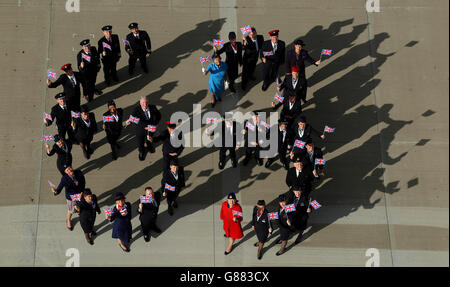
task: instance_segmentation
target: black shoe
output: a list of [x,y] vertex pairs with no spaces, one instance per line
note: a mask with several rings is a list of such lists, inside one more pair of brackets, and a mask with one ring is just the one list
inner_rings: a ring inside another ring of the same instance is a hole
[[139,153],[139,159],[140,161],[144,161],[145,159],[145,154],[140,152]]
[[283,165],[284,166],[285,170],[289,170],[289,163],[285,162]]
[[268,159],[265,165],[266,168],[269,168],[272,163],[273,162],[269,159]]
[[161,233],[162,232],[161,229],[155,226],[153,229],[156,233]]
[[178,205],[176,201],[174,201],[173,204],[172,204],[174,208],[178,208]]
[[91,245],[94,245],[94,241],[91,239],[87,242]]
[[155,153],[155,149],[152,145],[151,147],[148,147],[149,152],[151,153]]
[[245,159],[244,157],[243,164],[245,167],[248,163],[250,159],[251,158],[246,157]]
[[216,102],[212,103],[211,104],[212,108],[214,108],[216,104]]
[[222,100],[220,96],[218,96],[218,101],[221,102]]
[[257,257],[258,260],[261,260],[262,258],[262,254],[258,254]]
[[117,160],[117,156],[116,152],[113,151],[112,154],[112,158],[113,160]]
[[150,239],[149,235],[144,235],[144,238],[145,242],[149,242],[150,240]]
[[224,163],[223,162],[219,162],[218,166],[221,171],[224,167]]
[[264,85],[262,87],[262,91],[266,91],[268,87]]
[[258,247],[258,242],[256,242],[255,244],[254,242],[254,247]]
[[90,157],[89,153],[85,150],[83,150],[83,154],[86,159],[89,159]]
[[235,86],[230,86],[229,89],[232,93],[236,93],[236,91],[234,87]]
[[173,213],[173,207],[169,205],[168,207],[168,211],[169,215],[171,215],[172,217]]
[[258,165],[261,166],[263,165],[263,159],[257,159]]
[[281,250],[277,252],[276,255],[277,256],[279,256],[283,254],[284,252],[285,254],[285,250]]
[[94,236],[96,236],[98,234],[94,231],[91,232],[91,237]]
[[227,255],[231,253],[231,251],[229,252],[225,251],[224,254]]

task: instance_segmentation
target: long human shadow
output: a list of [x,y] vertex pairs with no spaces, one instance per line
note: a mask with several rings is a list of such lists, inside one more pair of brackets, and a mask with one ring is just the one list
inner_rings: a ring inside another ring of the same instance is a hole
[[[208,50],[212,48],[208,43],[212,39],[217,37],[225,21],[224,17],[219,19],[206,21],[196,24],[195,28],[180,35],[170,42],[156,49],[147,60],[149,71],[148,75],[144,73],[136,74],[141,71],[139,63],[136,65],[135,74],[131,79],[126,80],[110,91],[98,97],[88,105],[91,110],[105,105],[108,101],[132,94],[144,88],[151,82],[163,76],[166,71],[174,68],[193,53],[200,49]],[[128,72],[128,64],[117,71],[123,78]]]

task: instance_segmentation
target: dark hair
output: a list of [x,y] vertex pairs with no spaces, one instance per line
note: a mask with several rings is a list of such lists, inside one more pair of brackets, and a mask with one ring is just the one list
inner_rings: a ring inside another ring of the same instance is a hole
[[220,58],[220,55],[218,53],[214,53],[211,57],[212,59],[216,58]]
[[151,189],[153,192],[153,188],[148,186],[149,187],[145,187],[145,191],[149,189]]
[[252,32],[256,32],[256,31],[255,27],[251,27]]

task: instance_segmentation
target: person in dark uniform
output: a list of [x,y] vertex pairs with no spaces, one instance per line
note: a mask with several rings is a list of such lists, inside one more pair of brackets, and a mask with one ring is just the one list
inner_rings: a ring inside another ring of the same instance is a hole
[[103,128],[106,132],[107,140],[111,147],[113,160],[117,160],[117,149],[121,149],[117,141],[121,135],[123,118],[123,108],[116,108],[116,103],[112,100],[107,102],[108,111],[103,114],[103,117],[112,117],[113,121],[109,122],[103,122]]
[[167,121],[167,130],[163,131],[160,135],[154,137],[150,136],[150,141],[156,143],[163,140],[162,154],[163,152],[163,172],[169,169],[169,165],[172,160],[178,160],[179,155],[181,154],[184,149],[184,140],[182,132],[176,133],[176,123],[174,122]]
[[305,71],[305,60],[312,64],[316,66],[320,65],[321,61],[320,60],[316,61],[310,57],[307,51],[303,49],[305,45],[303,41],[298,39],[294,43],[294,49],[288,51],[286,57],[286,76],[291,74],[292,69],[295,65],[299,67],[299,76],[300,84],[303,88],[299,90],[301,92],[300,99],[306,102],[307,83]]
[[253,154],[259,166],[263,166],[263,160],[260,156],[260,152],[261,148],[260,143],[262,137],[266,135],[264,127],[260,125],[260,119],[258,115],[256,110],[250,119],[244,122],[244,128],[242,132],[244,134],[245,146],[245,157],[243,161],[243,165],[246,166],[250,160]]
[[294,186],[291,193],[289,195],[288,200],[289,204],[294,204],[296,210],[292,212],[292,225],[293,229],[299,232],[298,236],[295,241],[294,244],[300,243],[303,233],[307,226],[307,223],[311,210],[309,206],[310,205],[310,201],[308,197],[301,186]]
[[153,230],[158,233],[161,233],[161,230],[157,227],[156,222],[157,217],[159,209],[161,197],[161,192],[154,192],[151,187],[146,187],[144,196],[151,197],[151,202],[140,202],[138,207],[139,219],[141,223],[141,227],[145,241],[149,243],[150,239],[149,234],[150,230]]
[[102,61],[105,81],[108,86],[112,85],[111,84],[111,79],[118,83],[119,80],[117,74],[116,66],[121,57],[121,51],[119,38],[117,34],[112,34],[112,25],[105,25],[102,29],[104,36],[98,42],[98,51]]
[[96,235],[96,232],[94,231],[94,227],[96,216],[96,211],[99,215],[101,212],[99,208],[96,195],[92,194],[91,190],[87,188],[83,191],[83,196],[81,196],[80,201],[76,202],[76,204],[74,208],[79,215],[80,220],[80,224],[83,230],[86,239],[89,244],[93,245],[94,242],[92,237]]
[[258,260],[261,260],[262,256],[262,250],[265,242],[267,241],[268,235],[272,233],[272,228],[271,223],[268,217],[268,212],[266,208],[265,200],[258,200],[257,205],[253,208],[252,225],[252,229],[256,234],[259,241],[254,244],[255,248],[257,245],[258,249],[257,256]]
[[65,74],[60,75],[58,79],[53,83],[49,78],[46,82],[49,88],[55,88],[62,85],[64,90],[64,94],[66,98],[66,103],[69,111],[79,111],[80,107],[81,99],[81,90],[80,86],[84,87],[83,88],[83,92],[85,93],[86,87],[82,77],[81,73],[73,71],[70,63],[69,63],[62,66],[61,69]]
[[295,93],[293,92],[295,91],[286,91],[285,96],[289,98],[283,102],[283,106],[282,110],[280,114],[280,118],[287,121],[288,123],[288,127],[291,131],[294,127],[296,118],[301,115],[302,111],[302,109],[300,99],[297,98]]
[[[290,144],[292,135],[288,128],[288,121],[279,118],[278,124],[271,127],[272,128],[277,129],[278,135],[278,146],[277,150],[280,161],[284,168],[287,170],[289,169],[289,158],[288,156],[292,148]],[[271,164],[275,161],[276,156],[275,155],[272,157],[267,159],[265,166],[267,168],[269,168]]]
[[57,156],[57,162],[56,160],[57,169],[60,171],[61,175],[65,175],[65,167],[67,166],[71,166],[72,164],[72,156],[71,152],[72,148],[72,144],[70,141],[66,142],[63,138],[58,135],[54,135],[54,139],[55,143],[50,151],[50,145],[49,144],[45,143],[46,151],[46,152],[48,156],[53,156],[56,152]]
[[80,71],[84,81],[86,89],[83,90],[83,98],[89,102],[93,101],[94,93],[101,96],[102,92],[96,88],[96,83],[97,73],[101,70],[100,57],[98,52],[95,47],[91,47],[89,39],[86,39],[80,42],[82,49],[77,55],[78,70]]
[[312,183],[315,178],[311,169],[308,165],[302,162],[300,157],[294,158],[294,167],[290,168],[287,173],[285,181],[287,186],[292,190],[294,186],[302,186],[304,191],[306,195],[309,195],[312,189]]
[[[264,72],[264,82],[262,88],[263,91],[267,90],[267,89],[271,82],[275,80],[278,74],[279,66],[284,64],[285,60],[285,42],[278,39],[279,30],[273,30],[269,32],[270,40],[265,40],[260,51],[260,56],[264,65],[263,64]],[[269,53],[267,55],[264,53]]]
[[309,138],[306,142],[305,148],[300,150],[299,156],[305,163],[309,165],[313,172],[313,174],[317,179],[319,176],[319,174],[323,174],[324,166],[325,165],[315,165],[315,160],[319,158],[323,158],[323,154],[320,148],[316,147],[315,146],[311,138]]
[[68,209],[67,216],[67,228],[71,231],[74,229],[71,223],[71,219],[72,215],[75,211],[74,207],[75,205],[74,201],[72,201],[71,195],[80,194],[84,193],[86,183],[85,178],[83,174],[80,170],[73,170],[72,166],[67,166],[65,170],[65,174],[63,175],[59,184],[57,187],[51,187],[52,192],[56,196],[61,192],[64,187],[65,189],[65,196]]
[[[218,166],[221,171],[224,167],[226,162],[226,152],[229,151],[230,159],[231,159],[233,168],[237,168],[237,163],[236,152],[240,147],[241,135],[239,131],[241,130],[237,122],[230,117],[226,114],[225,114],[220,124],[221,130],[220,128],[217,145],[219,146],[219,162]],[[214,136],[215,131],[207,127],[204,132],[209,136]],[[214,126],[210,127],[213,128]]]
[[319,132],[306,122],[306,117],[302,116],[300,116],[297,121],[298,126],[294,128],[294,141],[296,140],[300,140],[304,142],[305,142],[310,138],[312,138],[312,135],[316,136],[322,139],[323,140],[325,139],[325,135]]
[[279,230],[280,228],[280,237],[277,241],[277,245],[281,243],[281,247],[280,249],[276,254],[277,256],[282,255],[285,251],[286,246],[291,232],[292,220],[292,212],[287,213],[285,208],[288,202],[286,197],[283,193],[279,198],[278,221],[277,219]]
[[259,51],[262,47],[264,41],[264,37],[262,35],[258,35],[255,28],[252,26],[251,31],[248,35],[243,35],[243,45],[244,49],[243,62],[242,78],[241,87],[245,91],[247,84],[250,80],[255,80],[254,73],[258,59]]
[[53,106],[50,113],[52,120],[44,118],[44,125],[49,126],[54,122],[56,118],[56,123],[58,131],[59,136],[64,139],[67,132],[68,137],[70,142],[76,142],[73,132],[71,128],[71,112],[69,108],[66,103],[65,97],[65,93],[64,92],[58,93],[55,97],[57,104]]
[[299,67],[297,66],[293,66],[291,70],[293,72],[290,74],[285,76],[285,77],[282,83],[277,89],[279,91],[285,90],[296,95],[296,100],[306,102],[306,93],[304,93],[303,89],[306,89],[306,80],[302,78],[299,78]]
[[89,112],[88,106],[84,104],[81,107],[81,114],[79,118],[74,118],[72,122],[72,128],[74,132],[77,141],[82,149],[84,155],[87,160],[93,152],[93,151],[90,145],[93,139],[94,134],[98,132],[97,124],[94,113]]
[[142,69],[146,73],[148,73],[148,70],[146,61],[146,57],[150,56],[152,52],[151,47],[151,43],[150,38],[147,32],[139,29],[137,23],[131,23],[128,27],[131,32],[125,37],[128,42],[127,46],[125,44],[125,49],[129,55],[129,75],[132,75],[134,70],[137,59],[139,59]]
[[[158,110],[155,105],[148,103],[148,99],[145,97],[141,97],[139,105],[135,107],[135,108],[131,114],[134,117],[139,118],[139,122],[136,128],[136,135],[139,152],[139,160],[144,161],[148,149],[151,153],[155,152],[151,138],[154,133],[148,129],[148,125],[158,126],[161,118],[161,114]],[[126,120],[126,125],[130,125],[130,120]],[[145,145],[147,145],[147,150],[145,148]]]
[[116,238],[122,250],[126,252],[130,252],[130,241],[132,237],[132,226],[131,221],[132,215],[131,202],[125,202],[125,197],[123,193],[119,192],[115,196],[115,205],[110,216],[104,215],[110,222],[114,222],[112,234],[112,238]]
[[229,84],[229,88],[232,93],[235,93],[236,91],[234,87],[234,83],[238,76],[238,65],[242,66],[243,62],[242,57],[242,47],[243,49],[242,43],[236,41],[236,36],[235,32],[229,32],[229,42],[225,43],[223,47],[217,51],[218,56],[224,52],[226,53],[226,61],[228,68],[227,72],[228,76]]
[[[161,183],[163,192],[163,196],[167,197],[168,211],[169,215],[173,215],[173,209],[178,207],[176,200],[178,196],[181,191],[185,186],[185,178],[184,171],[183,167],[179,166],[177,159],[172,159],[170,163],[170,168],[164,171],[163,176]],[[169,190],[173,188],[176,190]]]

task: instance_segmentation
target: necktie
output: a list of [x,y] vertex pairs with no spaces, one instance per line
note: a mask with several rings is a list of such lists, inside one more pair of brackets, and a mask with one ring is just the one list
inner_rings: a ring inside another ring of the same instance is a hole
[[76,85],[75,81],[74,80],[72,76],[70,79],[72,83],[73,87],[77,86]]
[[299,198],[295,198],[294,203],[294,204],[296,207],[299,201]]
[[274,43],[274,46],[273,51],[276,52],[277,48],[277,43]]
[[149,111],[147,110],[146,109],[145,114],[148,121],[150,118]]

